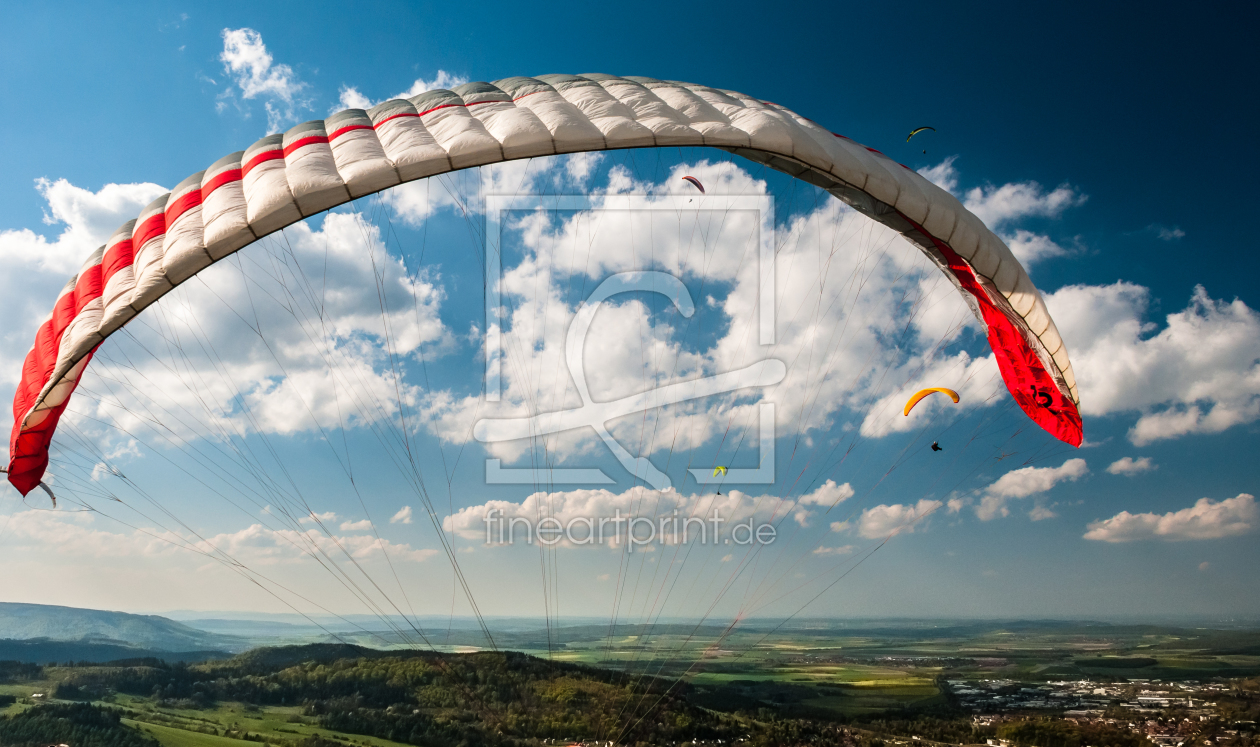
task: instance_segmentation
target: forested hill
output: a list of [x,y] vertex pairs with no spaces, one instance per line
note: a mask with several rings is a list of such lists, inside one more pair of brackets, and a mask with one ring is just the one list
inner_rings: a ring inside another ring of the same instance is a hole
[[554,662],[508,651],[461,654],[383,651],[342,644],[311,645],[257,649],[228,660],[189,665],[142,662],[135,666],[81,666],[62,670],[56,698],[99,699],[111,693],[148,697],[166,709],[208,709],[226,701],[265,707],[301,706],[295,720],[337,732],[375,737],[424,747],[527,747],[545,739],[611,741],[617,743],[669,744],[692,740],[731,742],[747,734],[752,744],[782,744],[786,740],[775,730],[803,728],[799,721],[759,724],[732,714],[717,713],[693,704],[689,686],[673,680],[635,676],[573,664]]
[[184,652],[202,650],[241,651],[248,647],[248,642],[241,638],[202,631],[160,616],[131,614],[118,612],[45,605],[14,603],[0,603],[0,639],[48,639],[58,641],[76,641],[111,644],[158,651]]

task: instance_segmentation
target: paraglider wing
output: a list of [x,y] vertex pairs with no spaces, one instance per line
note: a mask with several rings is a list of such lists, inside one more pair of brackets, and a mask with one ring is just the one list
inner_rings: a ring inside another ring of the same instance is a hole
[[705,189],[703,185],[698,178],[689,175],[682,177],[683,180],[691,183],[703,194],[705,193]]
[[53,508],[56,508],[56,497],[52,490],[42,481],[37,485],[41,488],[47,493],[52,501]]
[[[49,496],[52,502],[53,508],[56,508],[56,496],[48,485],[42,481],[37,483],[38,487],[42,488]],[[8,473],[9,470],[0,467],[0,473]]]
[[724,466],[716,466],[712,475],[716,476],[720,474],[725,475],[728,469]]
[[907,142],[916,135],[924,131],[928,131],[929,130],[935,132],[935,127],[925,126],[916,128],[910,132],[906,139],[906,143]]
[[[1075,446],[1083,440],[1077,388],[1066,349],[1038,291],[1009,248],[953,196],[880,153],[827,130],[781,106],[738,93],[691,84],[637,77],[548,75],[468,84],[386,102],[369,110],[351,109],[272,135],[193,174],[117,230],[105,245],[93,252],[62,291],[25,360],[15,398],[9,457],[10,481],[24,495],[40,484],[56,425],[96,348],[131,318],[200,271],[266,235],[335,206],[405,182],[465,168],[552,154],[644,147],[718,147],[818,185],[872,219],[899,232],[931,258],[957,286],[983,324],[1006,385],[1025,413],[1054,436]],[[1047,407],[1032,392],[1043,392],[1052,400]]]
[[940,393],[948,395],[954,403],[958,403],[960,398],[956,391],[946,388],[927,388],[919,391],[912,395],[906,403],[903,410],[903,415],[908,416],[912,409],[924,398],[934,393]]

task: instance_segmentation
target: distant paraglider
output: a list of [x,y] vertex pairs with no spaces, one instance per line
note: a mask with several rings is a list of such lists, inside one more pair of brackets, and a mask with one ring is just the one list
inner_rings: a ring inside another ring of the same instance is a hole
[[[906,140],[907,143],[916,135],[924,131],[930,131],[934,132],[936,131],[934,127],[924,126],[913,129],[907,137]],[[922,153],[926,154],[926,149],[924,149]]]
[[938,442],[934,441],[931,446],[932,451],[936,452],[943,451],[943,447],[940,446]]
[[916,392],[906,403],[903,410],[903,415],[908,416],[917,403],[926,397],[937,392],[948,395],[954,403],[958,403],[960,398],[957,392],[951,389],[945,388],[928,388]]
[[913,129],[907,137],[906,142],[908,142],[916,135],[924,131],[931,131],[935,132],[935,127],[925,126]]
[[705,193],[705,189],[703,185],[698,178],[688,175],[683,177],[682,176],[682,180],[692,183],[703,195]]
[[719,474],[724,476],[727,472],[727,467],[723,466],[716,466],[713,472],[713,476],[718,476]]

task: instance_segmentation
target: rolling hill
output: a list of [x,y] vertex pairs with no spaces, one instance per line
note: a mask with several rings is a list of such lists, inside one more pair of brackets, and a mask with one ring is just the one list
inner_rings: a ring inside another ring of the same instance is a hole
[[186,652],[211,650],[237,652],[250,648],[249,640],[240,637],[208,632],[159,616],[45,605],[0,602],[0,639],[19,641],[38,639],[49,641],[91,643],[153,651]]

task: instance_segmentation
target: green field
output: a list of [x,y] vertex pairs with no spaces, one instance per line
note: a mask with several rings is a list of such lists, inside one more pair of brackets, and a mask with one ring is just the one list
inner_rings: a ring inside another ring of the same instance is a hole
[[[331,738],[347,736],[313,725],[314,719],[300,717],[298,707],[281,707],[261,708],[238,703],[224,703],[215,708],[190,710],[155,707],[145,699],[121,696],[110,703],[99,703],[105,706],[125,708],[136,714],[123,722],[141,729],[168,747],[230,747],[257,746],[260,742],[235,738],[231,735],[244,732],[253,737],[260,737],[272,744],[287,744],[307,736],[318,735]],[[408,747],[399,743],[362,735],[352,735],[354,743],[376,747]]]

